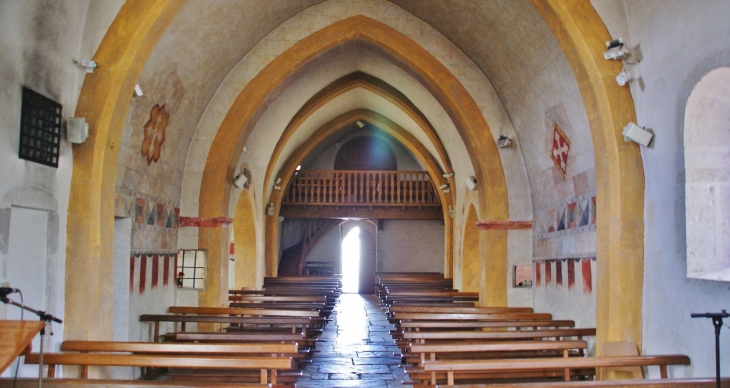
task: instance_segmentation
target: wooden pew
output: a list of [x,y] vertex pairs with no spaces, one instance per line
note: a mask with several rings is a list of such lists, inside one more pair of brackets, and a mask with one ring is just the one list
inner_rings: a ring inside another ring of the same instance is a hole
[[450,314],[473,313],[532,313],[533,309],[529,307],[474,307],[452,306],[409,305],[392,305],[387,308],[386,315],[391,318],[394,313],[433,313]]
[[305,310],[313,310],[322,311],[326,309],[325,303],[321,303],[285,302],[277,302],[273,303],[265,302],[257,302],[237,301],[235,302],[230,302],[228,307],[235,308],[246,308],[269,309]]
[[[491,372],[496,377],[506,372],[517,372],[524,374],[528,372],[559,371],[563,374],[565,381],[570,381],[572,371],[584,369],[594,370],[602,367],[659,366],[662,379],[667,377],[666,366],[671,365],[690,365],[690,358],[684,355],[653,355],[649,356],[592,357],[508,359],[504,360],[460,360],[426,361],[423,368],[425,372],[446,372],[447,385],[454,385],[455,373],[464,372],[475,372],[484,373],[488,376]],[[432,377],[431,384],[436,385],[437,381]]]
[[575,326],[575,322],[571,320],[532,320],[530,321],[403,321],[398,324],[399,328],[398,331],[403,333],[411,331],[461,331],[489,329],[519,329],[530,328],[534,329],[541,328],[571,328]]
[[[48,377],[55,377],[55,365],[74,365],[81,366],[81,378],[88,378],[88,366],[115,366],[165,368],[181,368],[230,369],[247,369],[260,370],[260,383],[264,384],[268,381],[269,369],[271,372],[271,383],[276,385],[276,374],[278,370],[289,370],[294,368],[293,360],[288,357],[253,357],[235,356],[201,355],[192,356],[172,355],[112,354],[104,353],[85,354],[74,353],[46,353],[43,357],[43,363],[48,365]],[[38,353],[32,353],[25,356],[25,364],[37,364],[41,361]]]
[[310,295],[282,296],[247,295],[229,295],[229,302],[242,302],[246,301],[253,302],[267,302],[271,303],[286,302],[304,302],[323,303],[327,303],[327,299],[326,296]]
[[301,333],[291,334],[252,333],[240,332],[236,333],[226,332],[175,332],[171,333],[167,333],[162,337],[168,342],[194,342],[198,343],[215,342],[237,343],[246,342],[262,342],[283,343],[287,342],[291,343],[306,344],[313,341],[304,337]]
[[[671,379],[629,380],[586,381],[554,382],[507,383],[491,384],[481,384],[453,385],[454,388],[542,388],[712,388],[716,387],[716,380],[708,378],[689,378],[687,379]],[[730,377],[726,378],[721,378],[721,388],[730,388]],[[431,385],[426,385],[414,384],[413,388],[420,388],[431,387]]]
[[217,355],[222,356],[227,355],[236,356],[244,355],[261,357],[275,355],[279,357],[290,357],[294,359],[301,358],[298,343],[222,343],[210,344],[188,343],[176,343],[172,342],[162,343],[106,341],[82,341],[66,340],[61,345],[60,350],[64,352],[99,353],[125,353],[155,355],[154,354],[195,356],[200,355]]
[[169,306],[168,313],[179,314],[217,315],[255,316],[284,317],[298,317],[319,318],[319,311],[298,310],[276,309],[262,309],[240,308],[210,307],[173,306]]
[[[223,323],[243,325],[256,326],[261,326],[263,325],[267,327],[278,326],[285,328],[289,327],[290,333],[302,333],[309,338],[312,324],[312,319],[308,317],[252,317],[230,316],[202,315],[159,314],[144,314],[140,316],[140,322],[153,322],[154,328],[153,341],[158,343],[160,334],[160,322],[173,322],[181,324],[180,331],[186,331],[186,323]],[[319,333],[316,329],[314,332]]]
[[407,321],[495,321],[518,321],[541,320],[549,320],[553,317],[548,313],[394,313],[390,319],[392,323]]
[[[83,379],[55,378],[43,380],[43,387],[50,388],[178,388],[199,387],[203,386],[199,382],[161,381],[131,380]],[[39,385],[37,378],[18,378],[15,385],[12,378],[4,378],[0,380],[0,388],[37,388]],[[227,388],[272,388],[271,384],[250,383],[242,384],[206,383],[204,387]]]
[[521,330],[501,331],[455,331],[445,332],[437,331],[403,332],[404,340],[414,341],[421,344],[432,341],[471,341],[475,340],[484,341],[504,341],[527,340],[536,340],[546,338],[565,338],[574,337],[581,339],[585,336],[596,336],[596,328],[570,328],[568,329]]
[[443,356],[450,356],[450,358],[459,358],[469,356],[468,358],[480,358],[484,357],[499,358],[513,358],[504,354],[513,353],[519,356],[530,355],[534,356],[538,353],[555,357],[559,356],[568,357],[571,350],[584,350],[588,347],[585,340],[566,340],[564,341],[530,341],[508,342],[462,342],[451,344],[409,344],[409,351],[418,358],[418,363],[421,367],[426,360],[434,361]]

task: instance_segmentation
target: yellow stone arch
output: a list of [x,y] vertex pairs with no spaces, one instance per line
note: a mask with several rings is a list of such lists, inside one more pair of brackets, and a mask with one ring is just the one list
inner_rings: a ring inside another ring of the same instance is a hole
[[605,49],[604,42],[611,40],[611,36],[590,2],[577,0],[530,0],[552,31],[566,56],[576,78],[588,117],[594,148],[597,191],[597,231],[596,252],[597,256],[596,323],[598,348],[604,341],[631,341],[642,347],[641,324],[642,320],[644,177],[641,155],[637,144],[624,142],[621,133],[622,127],[630,121],[636,121],[633,102],[629,89],[620,87],[615,82],[615,75],[621,71],[621,63],[604,59],[602,53]]

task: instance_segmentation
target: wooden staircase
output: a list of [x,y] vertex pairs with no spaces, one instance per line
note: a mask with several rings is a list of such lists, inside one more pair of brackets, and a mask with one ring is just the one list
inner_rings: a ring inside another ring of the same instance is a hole
[[306,264],[307,257],[314,247],[330,230],[342,221],[334,219],[313,219],[311,220],[306,220],[303,229],[302,239],[299,243],[284,250],[279,263],[278,276],[297,276],[302,274]]

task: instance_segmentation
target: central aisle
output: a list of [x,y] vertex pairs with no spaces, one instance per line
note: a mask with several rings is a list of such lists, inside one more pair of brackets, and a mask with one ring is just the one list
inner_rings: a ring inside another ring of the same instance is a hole
[[313,388],[318,387],[378,387],[402,387],[401,381],[409,378],[399,366],[401,357],[392,355],[399,351],[389,334],[391,326],[378,304],[377,296],[372,295],[342,294],[330,318],[333,320],[327,325],[320,338],[327,340],[317,344],[318,353],[313,356],[313,362],[304,369],[303,376],[298,379],[297,387]]

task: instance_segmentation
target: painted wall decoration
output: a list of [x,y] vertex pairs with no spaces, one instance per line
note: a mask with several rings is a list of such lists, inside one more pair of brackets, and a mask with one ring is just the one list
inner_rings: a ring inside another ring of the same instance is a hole
[[[139,254],[134,254],[130,256],[130,269],[129,290],[131,294],[137,289],[139,294],[143,294],[149,289],[153,289],[158,288],[161,276],[163,286],[167,286],[174,283],[173,278],[176,253],[143,253]],[[164,265],[160,270],[160,264]],[[134,270],[138,267],[138,271]],[[150,265],[147,264],[150,260]]]
[[147,157],[147,164],[150,165],[153,161],[156,162],[159,160],[162,146],[165,141],[165,132],[169,119],[169,113],[166,112],[164,103],[161,107],[157,104],[155,104],[150,113],[150,118],[144,126],[144,138],[141,151],[143,156]]
[[[583,294],[590,295],[593,291],[592,266],[595,266],[596,257],[588,257],[584,258],[551,259],[534,261],[535,281],[536,288],[552,286],[560,289],[563,285],[563,267],[566,267],[567,283],[568,291],[574,287],[576,280],[576,273],[575,268],[578,263],[580,267],[581,280],[583,287]],[[544,283],[541,280],[544,267]]]
[[553,125],[552,146],[550,156],[558,170],[565,177],[567,170],[567,166],[570,148],[570,143],[567,136],[563,132],[557,124],[553,120],[552,127]]

